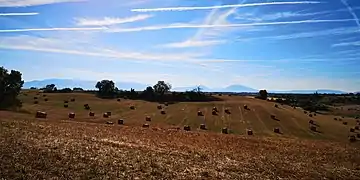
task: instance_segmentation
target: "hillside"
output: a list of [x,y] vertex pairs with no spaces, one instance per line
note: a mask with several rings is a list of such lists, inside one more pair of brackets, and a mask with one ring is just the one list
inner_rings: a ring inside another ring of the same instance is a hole
[[[0,169],[0,177],[7,179],[23,178],[28,179],[47,179],[51,178],[70,179],[218,179],[360,179],[360,168],[359,142],[348,143],[349,129],[357,124],[354,118],[341,118],[343,121],[335,121],[333,115],[316,114],[312,119],[300,109],[284,106],[274,107],[274,103],[243,96],[222,96],[223,101],[198,103],[179,103],[163,106],[166,114],[161,114],[157,107],[158,103],[121,99],[121,101],[100,99],[91,94],[76,93],[68,94],[36,94],[35,90],[21,93],[20,98],[24,103],[21,113],[0,111]],[[37,119],[33,116],[37,110],[47,111],[47,119]],[[309,118],[317,123],[318,132],[314,132],[309,129]],[[89,104],[96,117],[88,117],[89,110],[84,109],[83,104]],[[215,106],[220,110],[217,116],[211,114],[211,109]],[[221,134],[222,127],[228,127],[231,134]],[[102,114],[108,111],[112,112],[111,118],[103,118]],[[75,102],[68,102],[69,108],[63,108],[64,102],[73,98]],[[73,119],[68,118],[68,112],[75,112],[77,116]],[[192,131],[188,132],[183,130],[183,125],[190,125]],[[207,126],[207,130],[199,130],[199,125],[203,123]],[[246,129],[252,129],[254,134],[250,136],[246,134]],[[272,132],[275,127],[280,128],[281,134]],[[116,124],[119,119],[124,119],[124,125]],[[151,126],[147,128],[140,127],[146,122]],[[205,116],[196,116],[199,110],[203,112]],[[34,97],[38,97],[38,104],[33,104]],[[145,116],[150,116],[152,121],[145,121]],[[230,110],[230,115],[223,112],[226,108]],[[270,119],[270,115],[275,115],[277,120]],[[134,105],[136,110],[130,110],[130,105]],[[110,121],[114,122],[113,126],[105,123]],[[244,109],[244,104],[248,105],[249,110]],[[345,120],[349,125],[342,125]]]

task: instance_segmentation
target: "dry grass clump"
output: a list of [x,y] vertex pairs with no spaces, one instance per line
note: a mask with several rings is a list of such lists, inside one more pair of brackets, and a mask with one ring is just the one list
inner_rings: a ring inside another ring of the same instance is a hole
[[359,149],[354,146],[350,146],[338,143],[284,138],[271,138],[249,137],[200,132],[194,132],[188,133],[160,128],[144,130],[140,127],[122,127],[72,122],[45,122],[29,120],[8,120],[0,114],[0,173],[0,177],[6,179],[160,179],[222,179],[226,180],[241,179],[342,179],[360,179],[360,158]]

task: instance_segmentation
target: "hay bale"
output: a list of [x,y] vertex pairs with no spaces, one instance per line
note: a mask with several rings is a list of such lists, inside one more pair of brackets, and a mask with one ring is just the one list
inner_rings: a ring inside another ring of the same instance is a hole
[[314,115],[315,116],[317,116],[316,112]]
[[355,142],[356,141],[356,137],[354,135],[350,135],[349,138],[350,143],[351,142]]
[[214,110],[212,110],[212,115],[218,115],[218,112]]
[[244,105],[244,109],[246,110],[250,110],[248,106],[246,105]]
[[185,131],[190,131],[191,129],[192,128],[188,125],[185,125],[184,128]]
[[46,97],[48,95],[44,94],[43,93],[43,97]]
[[75,102],[75,98],[71,98],[70,100],[71,102]]
[[309,117],[313,117],[313,115],[311,114],[309,114]]
[[164,105],[167,106],[169,105],[168,102],[165,102]]
[[310,126],[310,130],[313,131],[315,131],[316,133],[317,129],[316,126]]
[[75,113],[69,113],[68,116],[70,119],[74,119],[75,117]]
[[276,104],[273,106],[276,108],[278,108],[278,105]]
[[111,121],[107,121],[106,124],[111,125],[115,124]]
[[146,116],[145,119],[147,121],[151,121],[151,117],[150,116]]
[[360,123],[360,120],[356,120],[357,123]]
[[359,119],[359,116],[356,116],[355,119]]
[[131,105],[130,108],[131,110],[135,110],[135,106],[133,105]]
[[45,119],[47,117],[47,113],[46,112],[38,111],[37,110],[35,118],[36,117],[37,118],[41,118]]
[[228,129],[229,128],[225,127],[223,128],[222,129],[222,133],[224,134],[228,134]]
[[89,116],[94,117],[95,115],[95,113],[93,112],[89,112]]
[[347,122],[343,122],[343,125],[347,125],[348,123]]
[[217,107],[213,107],[212,110],[213,111],[219,112],[218,111]]
[[359,137],[360,139],[360,134],[359,133],[356,135],[358,139]]
[[203,113],[200,111],[198,111],[197,114],[199,116],[203,116]]
[[149,128],[151,126],[148,124],[143,124],[142,127],[145,128]]
[[307,111],[304,111],[304,114],[307,114]]
[[350,128],[350,132],[355,132],[355,129],[354,128]]
[[159,105],[158,104],[157,109],[161,110],[163,108],[161,107],[163,106]]
[[124,120],[123,119],[119,119],[118,122],[119,125],[123,125],[124,124]]
[[270,115],[271,119],[272,119],[276,120],[276,116],[274,115]]
[[247,135],[253,135],[253,131],[249,129],[248,131],[247,129]]
[[359,130],[359,126],[355,126],[354,128],[355,130]]
[[206,130],[206,125],[204,124],[200,124],[200,129],[202,130]]
[[68,103],[69,101],[68,100],[64,100],[64,103]]
[[296,109],[295,105],[293,108],[294,109]]
[[35,100],[36,100],[39,98],[37,97],[32,98]]
[[38,101],[34,101],[34,104],[38,104]]
[[112,114],[112,112],[109,111],[105,113],[108,115],[109,116],[113,115]]
[[91,109],[89,105],[90,104],[84,104],[84,109],[89,110]]
[[122,101],[120,100],[122,99],[117,99],[118,102]]
[[165,110],[161,110],[161,114],[165,115],[166,114]]
[[278,128],[274,128],[273,132],[274,130],[274,133],[280,133],[280,129]]
[[309,124],[314,124],[314,121],[313,120],[309,120]]
[[334,120],[339,120],[336,118],[334,118]]
[[48,100],[48,98],[45,98],[44,101],[47,102]]
[[225,110],[225,113],[230,114],[232,113],[230,111],[227,107]]
[[68,108],[68,104],[64,104],[64,108]]
[[109,115],[106,113],[104,113],[103,116],[103,118],[109,118]]

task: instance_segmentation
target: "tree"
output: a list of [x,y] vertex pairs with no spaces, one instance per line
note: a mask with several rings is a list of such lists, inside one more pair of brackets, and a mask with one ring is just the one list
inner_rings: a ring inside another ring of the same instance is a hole
[[259,93],[259,98],[265,100],[267,99],[268,94],[266,90],[260,90]]
[[56,91],[57,89],[55,85],[56,84],[48,84],[50,85],[46,85],[44,89],[43,87],[44,92],[49,93]]
[[73,91],[85,91],[81,88],[79,87],[75,87],[74,86]]
[[115,89],[115,83],[113,81],[109,80],[104,80],[97,82],[98,83],[94,86],[98,89],[99,89],[98,95],[100,95],[102,97],[113,97],[117,89],[116,87]]
[[149,86],[141,93],[141,97],[146,99],[149,100],[153,100],[155,96],[154,89],[150,86]]
[[158,94],[162,97],[165,93],[170,91],[171,87],[171,85],[170,84],[165,82],[166,81],[158,81],[156,85],[153,86],[154,92]]
[[21,102],[16,98],[19,94],[24,83],[22,79],[22,74],[18,71],[12,70],[9,74],[8,70],[3,67],[0,67],[0,109],[1,109],[18,106],[19,107],[21,106]]

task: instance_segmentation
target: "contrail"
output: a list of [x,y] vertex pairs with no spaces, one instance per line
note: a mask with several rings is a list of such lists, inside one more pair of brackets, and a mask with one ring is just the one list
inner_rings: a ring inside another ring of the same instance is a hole
[[0,33],[24,32],[37,31],[92,31],[103,30],[107,32],[129,32],[150,31],[166,29],[181,29],[204,28],[218,28],[237,27],[260,26],[280,25],[293,24],[301,24],[328,23],[345,22],[354,21],[354,19],[338,19],[336,20],[308,20],[296,21],[274,22],[257,23],[241,24],[209,24],[211,25],[205,24],[173,24],[161,26],[149,26],[134,28],[129,28],[113,29],[104,27],[82,28],[44,28],[22,29],[10,29],[0,30]]
[[132,32],[145,31],[149,31],[167,29],[181,29],[202,28],[207,28],[236,27],[260,26],[277,25],[297,24],[318,23],[326,23],[345,22],[354,21],[354,19],[339,19],[335,20],[309,20],[297,21],[277,22],[271,22],[259,23],[239,24],[215,24],[211,25],[203,24],[198,25],[196,24],[183,24],[177,25],[157,26],[151,26],[135,28],[114,29],[108,29],[108,32]]
[[36,15],[40,14],[36,12],[32,12],[30,13],[0,13],[0,16],[30,16]]
[[223,5],[213,6],[193,7],[177,7],[159,8],[139,9],[133,9],[130,11],[137,12],[147,12],[166,11],[181,11],[200,10],[216,9],[227,8],[231,8],[238,7],[236,8],[245,7],[261,6],[274,5],[282,5],[301,4],[317,4],[322,2],[314,1],[294,1],[292,2],[269,2],[259,3],[239,4]]
[[347,2],[346,0],[340,0],[346,7],[352,16],[353,16],[358,27],[360,28],[360,23],[359,19],[356,14],[351,7]]
[[95,27],[93,28],[40,28],[22,29],[6,29],[0,30],[0,33],[5,33],[20,32],[24,32],[41,31],[89,31],[104,30],[109,28],[103,27]]

